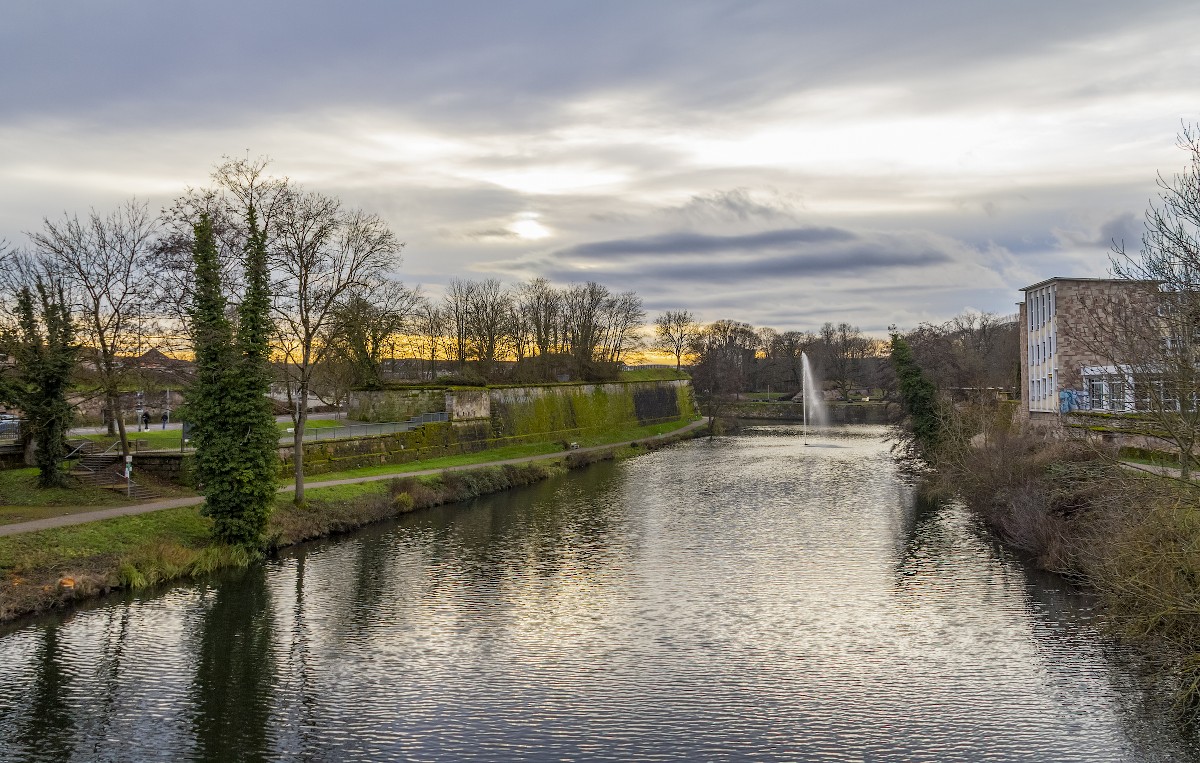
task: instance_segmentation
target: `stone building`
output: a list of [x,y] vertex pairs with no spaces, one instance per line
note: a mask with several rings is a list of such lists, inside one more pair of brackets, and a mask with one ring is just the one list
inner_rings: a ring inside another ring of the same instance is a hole
[[1055,277],[1023,288],[1025,300],[1018,304],[1021,354],[1020,361],[1022,392],[1021,416],[1035,426],[1058,428],[1060,413],[1076,410],[1101,410],[1116,413],[1134,409],[1135,392],[1116,362],[1112,351],[1114,331],[1131,310],[1145,313],[1155,309],[1156,282],[1120,279],[1066,278]]

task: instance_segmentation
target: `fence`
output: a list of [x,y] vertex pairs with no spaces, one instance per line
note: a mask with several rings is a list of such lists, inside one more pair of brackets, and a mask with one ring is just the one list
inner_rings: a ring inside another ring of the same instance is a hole
[[[448,414],[444,412],[434,412],[418,415],[404,422],[391,422],[332,427],[320,427],[306,428],[303,440],[307,442],[335,439],[351,439],[363,437],[388,435],[410,430],[428,423],[448,422]],[[289,435],[280,439],[282,443],[291,440],[290,429]]]
[[0,442],[6,443],[20,440],[21,436],[22,420],[13,418],[4,418],[0,420]]

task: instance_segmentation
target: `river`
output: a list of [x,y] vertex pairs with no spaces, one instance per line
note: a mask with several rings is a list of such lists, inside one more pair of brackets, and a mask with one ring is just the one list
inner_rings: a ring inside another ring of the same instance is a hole
[[298,547],[248,570],[139,595],[111,597],[69,612],[18,624],[0,635],[0,761],[285,760],[342,761],[409,760],[1149,761],[1200,760],[1196,740],[1174,726],[1137,658],[1100,636],[1091,600],[1057,578],[1037,573],[992,541],[959,505],[921,503],[892,459],[881,426],[843,427],[821,432],[805,446],[795,425],[754,425],[735,436],[692,441],[619,463],[602,463],[533,487],[419,513],[348,536]]

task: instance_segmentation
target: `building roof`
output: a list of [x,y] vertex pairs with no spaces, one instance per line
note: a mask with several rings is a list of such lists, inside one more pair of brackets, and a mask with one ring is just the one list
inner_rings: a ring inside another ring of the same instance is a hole
[[1039,288],[1051,283],[1060,282],[1110,283],[1139,284],[1157,284],[1162,283],[1160,280],[1149,279],[1105,278],[1067,277],[1053,277],[1034,284],[1020,288],[1023,292]]

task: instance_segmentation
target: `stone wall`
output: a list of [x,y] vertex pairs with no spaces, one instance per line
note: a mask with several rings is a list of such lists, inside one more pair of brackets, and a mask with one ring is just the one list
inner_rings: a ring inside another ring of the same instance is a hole
[[133,453],[133,477],[136,481],[138,472],[146,472],[159,479],[177,484],[194,487],[194,455],[190,453],[156,453]]
[[527,435],[595,431],[662,422],[692,415],[696,412],[689,380],[661,380],[663,381],[549,385],[488,389],[493,437],[517,437]]
[[[470,423],[430,423],[408,431],[379,436],[326,440],[304,443],[305,474],[310,476],[349,469],[386,464],[394,464],[477,451],[486,448],[489,428],[486,422]],[[281,475],[292,475],[294,446],[280,447]]]
[[360,391],[352,393],[350,407],[352,417],[366,421],[402,421],[420,413],[446,411],[451,422],[490,421],[493,436],[514,436],[578,429],[600,429],[679,418],[696,412],[689,380],[662,380],[658,381],[582,384],[555,384],[502,387]]
[[1127,314],[1132,310],[1141,317],[1154,308],[1153,301],[1154,287],[1143,282],[1113,281],[1080,281],[1059,282],[1056,300],[1059,357],[1056,363],[1059,389],[1082,389],[1083,382],[1080,370],[1086,366],[1104,366],[1112,364],[1111,354],[1114,334],[1118,326],[1130,320]]
[[489,391],[484,388],[459,388],[448,391],[445,396],[446,402],[445,409],[451,421],[468,421],[489,419],[491,411]]
[[435,388],[411,388],[352,392],[349,397],[348,406],[350,417],[358,420],[372,422],[402,422],[420,414],[447,411],[447,400],[448,390]]

